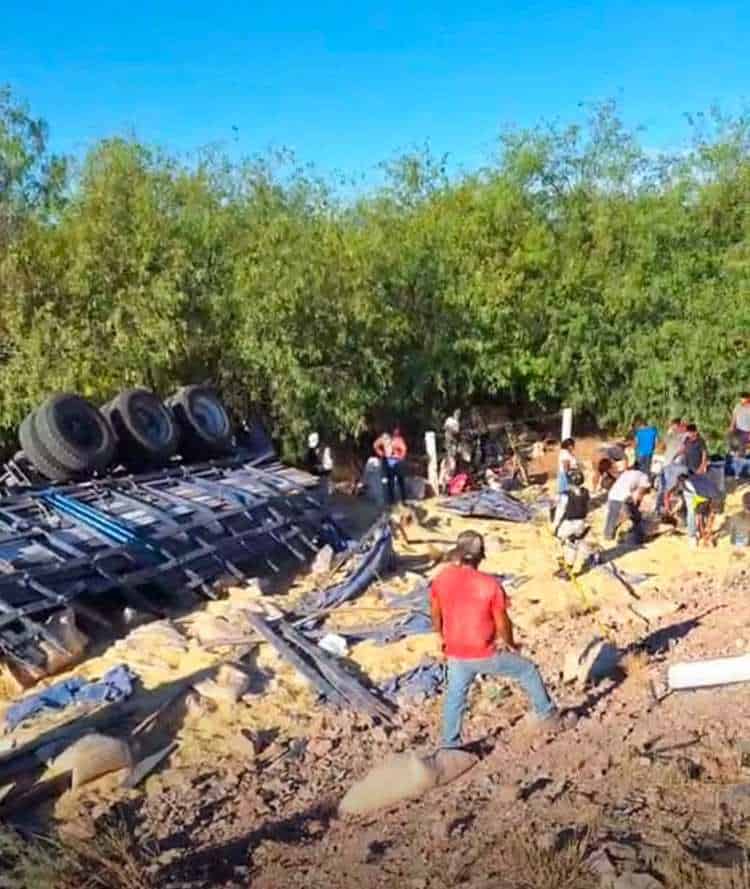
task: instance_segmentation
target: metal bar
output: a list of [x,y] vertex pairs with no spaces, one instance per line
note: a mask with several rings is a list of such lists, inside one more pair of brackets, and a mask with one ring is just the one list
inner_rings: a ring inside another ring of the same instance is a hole
[[330,703],[342,707],[347,707],[348,702],[338,690],[324,677],[298,654],[264,618],[254,612],[247,612],[247,619],[260,635],[276,649],[281,656],[285,659],[324,696]]

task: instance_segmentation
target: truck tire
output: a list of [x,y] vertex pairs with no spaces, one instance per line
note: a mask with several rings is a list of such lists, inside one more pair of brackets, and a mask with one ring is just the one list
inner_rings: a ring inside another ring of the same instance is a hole
[[72,476],[84,477],[105,470],[111,463],[114,456],[116,444],[115,436],[108,422],[95,406],[80,396],[68,392],[49,397],[34,413],[33,427],[40,444],[53,460],[60,465]]
[[233,432],[231,422],[225,407],[213,390],[206,386],[190,385],[179,389],[167,403],[174,415],[182,436],[181,452],[187,459],[204,459],[227,454],[232,450]]
[[161,465],[168,462],[178,450],[179,429],[171,412],[152,391],[141,388],[132,388],[120,393],[102,409],[117,436],[118,444],[118,457],[125,466]]
[[18,435],[23,454],[40,474],[53,481],[68,481],[72,475],[48,453],[39,440],[35,426],[35,410],[28,414],[19,427]]

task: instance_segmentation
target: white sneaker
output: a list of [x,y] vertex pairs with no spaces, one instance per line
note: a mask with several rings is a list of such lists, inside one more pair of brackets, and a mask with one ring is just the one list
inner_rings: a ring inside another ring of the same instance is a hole
[[688,540],[688,545],[690,549],[697,549],[698,545],[698,542],[696,538],[692,537],[691,536]]

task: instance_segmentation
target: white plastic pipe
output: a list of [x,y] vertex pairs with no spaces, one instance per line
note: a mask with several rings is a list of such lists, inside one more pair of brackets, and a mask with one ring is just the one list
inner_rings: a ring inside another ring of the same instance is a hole
[[746,681],[750,681],[750,654],[734,657],[730,657],[674,664],[668,668],[668,684],[670,689],[674,690],[716,686]]
[[572,436],[572,431],[573,413],[571,408],[564,408],[562,412],[562,418],[561,441],[563,441]]

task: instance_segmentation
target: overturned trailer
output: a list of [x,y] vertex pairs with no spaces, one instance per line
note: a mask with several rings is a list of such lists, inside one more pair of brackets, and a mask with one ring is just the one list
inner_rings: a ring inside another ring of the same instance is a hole
[[253,459],[248,452],[237,452],[233,456],[200,464],[184,464],[141,475],[123,475],[65,485],[39,484],[7,489],[0,499],[0,658],[34,676],[46,673],[51,653],[65,647],[64,639],[49,629],[51,620],[70,609],[85,624],[108,624],[114,605],[125,605],[160,616],[168,606],[190,605],[195,595],[213,598],[217,580],[267,575],[307,561],[325,542],[340,550],[347,546],[342,534],[311,491],[317,479],[279,464],[267,453]]

